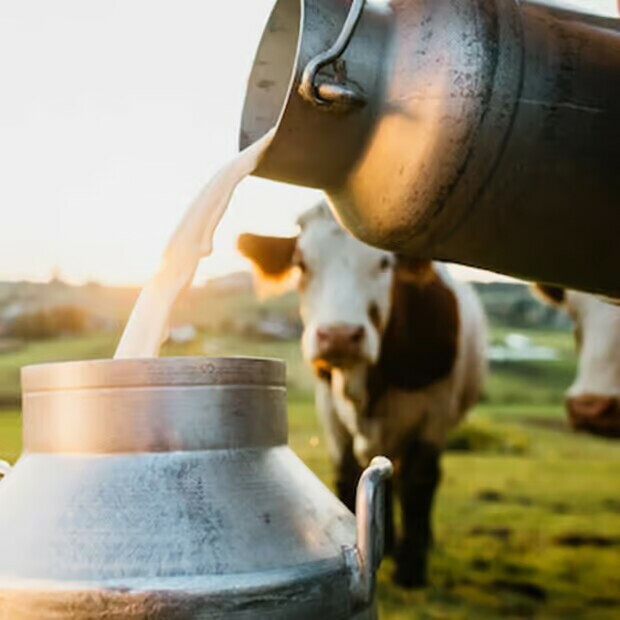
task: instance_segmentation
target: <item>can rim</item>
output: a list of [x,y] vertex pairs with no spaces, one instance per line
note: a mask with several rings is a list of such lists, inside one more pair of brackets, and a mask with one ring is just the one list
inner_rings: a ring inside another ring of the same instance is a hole
[[159,358],[120,360],[107,359],[50,363],[27,366],[21,369],[22,390],[24,394],[32,392],[73,389],[166,386],[214,386],[237,385],[272,386],[279,387],[285,385],[285,365],[282,360],[256,357],[167,357]]

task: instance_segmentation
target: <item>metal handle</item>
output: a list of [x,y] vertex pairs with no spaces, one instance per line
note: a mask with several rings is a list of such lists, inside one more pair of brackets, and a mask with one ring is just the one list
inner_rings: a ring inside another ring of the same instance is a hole
[[354,106],[358,107],[365,105],[366,101],[362,94],[354,88],[343,84],[316,84],[317,77],[322,68],[337,61],[345,51],[351,40],[362,15],[367,0],[353,0],[349,13],[346,19],[341,32],[336,41],[328,50],[320,53],[309,62],[304,71],[299,89],[301,96],[311,104],[321,106],[335,104],[349,108]]
[[375,457],[368,468],[364,471],[358,484],[356,500],[356,512],[357,524],[356,547],[350,554],[352,573],[351,590],[353,601],[359,605],[368,605],[374,597],[376,582],[376,572],[383,558],[384,546],[385,492],[385,481],[392,476],[393,470],[392,464],[386,457]]
[[2,460],[0,460],[0,478],[6,476],[10,473],[12,469],[11,465],[7,462]]

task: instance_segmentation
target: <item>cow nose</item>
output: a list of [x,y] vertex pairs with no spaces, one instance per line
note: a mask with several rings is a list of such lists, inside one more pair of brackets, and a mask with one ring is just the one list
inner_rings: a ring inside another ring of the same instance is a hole
[[316,332],[319,357],[327,361],[332,361],[353,360],[360,357],[365,336],[365,328],[361,325],[338,324],[334,325],[320,326]]
[[620,436],[620,402],[615,398],[607,396],[591,395],[581,395],[567,398],[566,405],[572,426],[577,430],[583,430],[594,434],[615,437]]

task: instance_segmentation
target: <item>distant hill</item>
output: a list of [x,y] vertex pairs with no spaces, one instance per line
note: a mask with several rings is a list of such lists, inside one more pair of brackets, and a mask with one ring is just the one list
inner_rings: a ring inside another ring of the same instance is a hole
[[[57,280],[47,283],[16,282],[0,282],[0,325],[22,314],[28,314],[51,308],[74,306],[87,312],[91,317],[107,324],[113,329],[121,329],[127,319],[140,290],[136,287],[110,287],[92,283],[79,286],[75,286]],[[179,301],[173,312],[172,324],[192,324],[208,329],[214,329],[232,322],[252,322],[273,314],[297,319],[297,303],[294,293],[260,303],[253,292],[252,276],[245,271],[207,281],[204,286],[194,287]]]
[[204,289],[206,292],[213,293],[217,295],[222,295],[240,293],[247,293],[253,291],[253,276],[248,272],[236,272],[224,276],[211,279],[204,284]]
[[20,282],[16,283],[0,283],[0,320],[8,320],[19,314],[35,312],[60,306],[75,306],[104,321],[120,323],[125,320],[139,292],[137,288],[109,287],[92,283],[79,286],[74,286],[58,280],[47,283]]
[[[204,286],[192,288],[179,302],[173,313],[173,324],[191,324],[213,330],[230,328],[231,324],[249,323],[278,317],[292,323],[298,321],[296,295],[293,293],[259,302],[254,293],[251,273],[239,272],[207,281]],[[78,287],[57,280],[47,283],[18,282],[14,283],[0,283],[0,323],[5,322],[18,314],[61,306],[74,306],[82,309],[99,322],[107,325],[112,329],[121,329],[129,314],[139,292],[139,288],[103,286],[92,282]],[[516,283],[474,283],[475,287],[481,298],[491,322],[497,325],[508,325],[514,327],[553,327],[565,330],[569,325],[569,321],[563,313],[541,303],[533,297],[527,285]]]
[[539,327],[565,329],[570,328],[570,319],[562,312],[555,308],[540,302],[532,293],[529,285],[521,283],[504,282],[484,283],[477,282],[473,284],[481,299],[490,322],[495,325],[515,327]]

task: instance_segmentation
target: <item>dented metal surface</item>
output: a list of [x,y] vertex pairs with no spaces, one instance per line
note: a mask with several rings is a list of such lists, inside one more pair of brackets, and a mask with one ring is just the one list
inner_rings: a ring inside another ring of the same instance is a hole
[[283,364],[274,360],[171,358],[154,360],[81,362],[26,368],[23,372],[24,408],[24,453],[0,485],[0,620],[94,619],[176,619],[323,618],[368,620],[375,618],[374,579],[380,544],[358,548],[357,526],[365,540],[381,539],[383,522],[366,516],[381,514],[377,504],[383,481],[392,468],[383,460],[370,467],[359,496],[367,512],[356,519],[288,448]]
[[[256,173],[266,177],[324,189],[343,223],[357,236],[368,243],[415,256],[439,258],[616,296],[620,295],[616,266],[620,261],[617,231],[620,224],[620,177],[617,164],[620,139],[620,20],[533,2],[509,0],[395,0],[382,4],[367,2],[356,29],[341,57],[348,70],[340,77],[332,66],[322,69],[325,79],[362,93],[368,105],[342,113],[309,103],[298,93],[308,63],[330,47],[342,29],[352,3],[339,0],[279,0],[264,35],[250,79],[242,123],[241,144],[245,147],[278,123],[278,132]],[[266,94],[255,86],[262,79],[271,79],[280,86]]]

